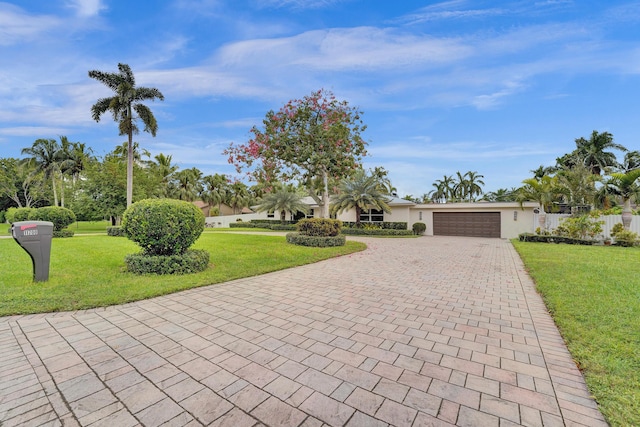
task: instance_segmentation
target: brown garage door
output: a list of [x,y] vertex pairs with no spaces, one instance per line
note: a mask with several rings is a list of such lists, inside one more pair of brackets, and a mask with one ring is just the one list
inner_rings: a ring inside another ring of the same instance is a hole
[[433,212],[433,235],[461,236],[480,237],[492,237],[501,238],[501,221],[500,212]]

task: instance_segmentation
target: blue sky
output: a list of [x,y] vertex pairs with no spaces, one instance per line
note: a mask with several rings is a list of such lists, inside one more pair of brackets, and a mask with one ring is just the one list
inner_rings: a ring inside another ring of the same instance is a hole
[[107,89],[87,76],[88,70],[117,71],[117,62],[130,64],[139,85],[159,88],[166,100],[149,104],[160,124],[156,139],[143,132],[135,140],[153,154],[168,153],[181,168],[197,167],[205,173],[236,174],[221,152],[232,142],[245,143],[252,125],[259,125],[268,109],[278,110],[285,102],[324,87],[363,111],[369,152],[365,167],[384,166],[401,195],[421,195],[432,190],[432,183],[446,175],[472,170],[484,175],[485,191],[517,186],[539,165],[554,165],[556,157],[573,150],[577,137],[588,137],[593,130],[612,132],[616,141],[630,149],[640,149],[640,1],[557,0],[505,1],[267,0],[25,0],[0,3],[0,157],[20,157],[20,149],[31,145],[35,139],[65,137],[85,143],[101,156],[125,141],[108,114],[98,124],[91,119],[90,107],[98,98],[111,95]]

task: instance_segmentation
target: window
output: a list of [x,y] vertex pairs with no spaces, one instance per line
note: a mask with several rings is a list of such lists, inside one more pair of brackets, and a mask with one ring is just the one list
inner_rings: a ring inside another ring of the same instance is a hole
[[380,222],[384,221],[384,215],[382,210],[371,209],[369,210],[362,210],[360,214],[360,221],[363,222]]
[[308,213],[306,214],[306,218],[314,218],[314,209],[310,209]]
[[272,209],[272,211],[268,211],[267,214],[267,218],[273,218],[275,217],[275,213]]

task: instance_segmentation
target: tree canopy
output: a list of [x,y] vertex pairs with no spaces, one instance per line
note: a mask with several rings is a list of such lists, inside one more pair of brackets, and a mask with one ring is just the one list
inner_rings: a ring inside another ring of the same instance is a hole
[[361,119],[362,112],[343,101],[337,100],[331,91],[319,90],[301,99],[290,100],[277,112],[269,111],[264,119],[262,128],[254,127],[250,130],[254,137],[244,144],[236,145],[232,144],[225,152],[228,156],[229,163],[233,164],[239,172],[248,167],[250,176],[258,182],[267,182],[297,180],[304,185],[321,208],[323,217],[328,217],[329,199],[329,179],[338,180],[349,176],[360,167],[362,157],[366,155],[366,143],[360,135],[366,128]]

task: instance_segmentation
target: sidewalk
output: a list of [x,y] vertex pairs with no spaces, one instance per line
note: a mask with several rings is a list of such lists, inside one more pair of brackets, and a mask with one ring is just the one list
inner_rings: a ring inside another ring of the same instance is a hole
[[510,242],[499,239],[425,237],[414,239],[366,239],[369,250],[319,263],[115,307],[75,312],[0,318],[0,426],[22,426],[260,426],[518,426],[606,426],[558,332]]

